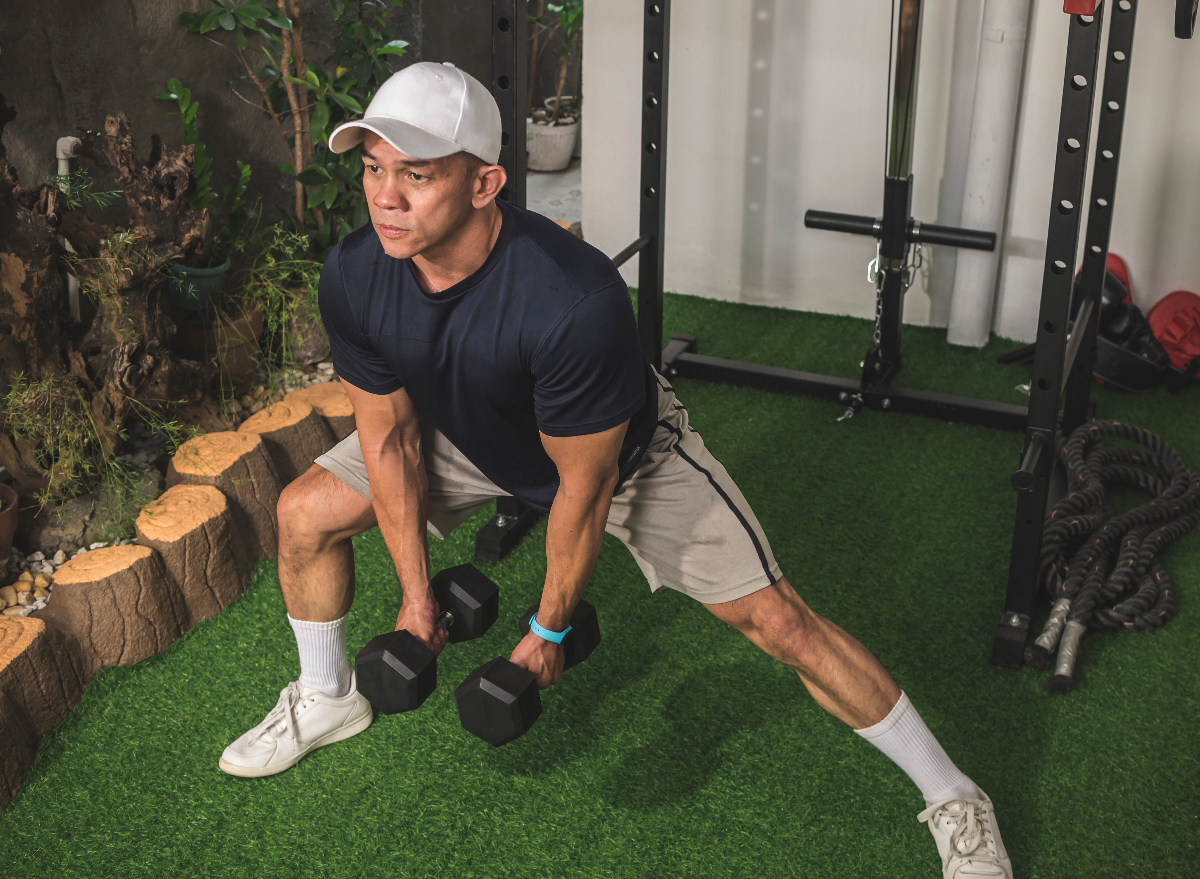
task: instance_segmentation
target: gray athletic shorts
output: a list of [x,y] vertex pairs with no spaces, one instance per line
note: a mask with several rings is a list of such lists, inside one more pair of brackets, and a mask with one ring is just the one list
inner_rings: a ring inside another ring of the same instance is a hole
[[[688,414],[665,379],[659,376],[659,424],[637,468],[613,499],[605,529],[626,544],[654,592],[668,586],[707,604],[723,603],[748,595],[774,583],[782,575],[753,511],[721,463],[706,448],[700,435],[688,425]],[[423,423],[422,451],[428,475],[428,529],[441,539],[497,496],[507,496],[437,430]],[[314,462],[335,474],[364,498],[370,499],[370,487],[356,431]]]

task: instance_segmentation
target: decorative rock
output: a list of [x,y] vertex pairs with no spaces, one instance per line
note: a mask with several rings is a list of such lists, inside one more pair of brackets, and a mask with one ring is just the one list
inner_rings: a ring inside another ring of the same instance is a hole
[[17,579],[17,582],[25,582],[32,583],[34,582],[34,578],[33,574],[27,571],[21,573]]
[[149,548],[139,545],[97,549],[69,562],[59,569],[55,579],[54,600],[37,616],[58,629],[75,637],[91,666],[133,664],[164,650],[189,627],[190,617],[186,604],[176,585],[167,573],[160,557]]
[[277,554],[278,537],[276,511],[280,489],[279,475],[262,438],[254,432],[225,432],[208,434],[190,439],[181,445],[168,468],[167,486],[182,484],[212,484],[224,493],[232,508],[235,531],[244,536],[253,558],[272,557]]
[[43,587],[39,587],[34,590],[33,594],[35,599],[39,599],[48,598],[50,595],[50,591]]
[[246,589],[254,560],[234,530],[232,513],[224,494],[214,486],[180,484],[169,489],[164,495],[141,511],[136,524],[139,543],[158,551],[167,571],[179,588],[189,608],[193,623],[209,618],[234,602]]
[[53,558],[53,562],[56,566],[61,565],[66,561],[66,553],[60,548],[55,554]]
[[31,591],[22,591],[17,593],[16,600],[17,604],[21,606],[26,606],[32,603],[33,599],[33,595]]
[[292,392],[285,396],[285,402],[299,401],[309,404],[326,420],[336,441],[342,440],[356,429],[353,406],[340,380],[335,380],[312,385],[306,388]]
[[13,605],[4,609],[2,612],[5,616],[25,616],[25,609],[17,605]]
[[35,588],[48,588],[52,581],[50,577],[44,574],[39,574],[31,579]]
[[26,560],[33,561],[41,561],[45,559],[44,552],[38,551],[28,555]]
[[309,469],[314,459],[334,446],[333,435],[325,421],[310,404],[302,401],[273,403],[243,423],[237,432],[258,434],[265,442],[277,469],[282,485],[286,485]]
[[12,606],[17,603],[17,595],[16,590],[12,585],[0,588],[0,599],[5,607]]

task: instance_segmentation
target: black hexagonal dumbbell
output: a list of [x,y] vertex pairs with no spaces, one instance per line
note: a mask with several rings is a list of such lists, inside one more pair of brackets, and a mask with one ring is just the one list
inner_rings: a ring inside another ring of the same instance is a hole
[[[393,714],[418,708],[437,686],[437,661],[434,652],[406,629],[381,634],[370,641],[357,653],[355,664],[357,688],[381,714]],[[451,643],[481,637],[498,617],[498,587],[472,565],[466,564],[441,571],[431,579],[430,585],[441,612],[434,627],[447,629]]]
[[[472,672],[455,691],[455,699],[463,728],[487,742],[498,747],[512,741],[529,730],[542,712],[539,691],[533,674],[502,657],[497,657]],[[587,658],[600,642],[600,632],[595,607],[581,600],[570,617],[571,630],[561,642],[565,652],[564,669],[572,667]],[[529,632],[529,621],[538,608],[537,603],[520,618],[520,630],[523,636]]]

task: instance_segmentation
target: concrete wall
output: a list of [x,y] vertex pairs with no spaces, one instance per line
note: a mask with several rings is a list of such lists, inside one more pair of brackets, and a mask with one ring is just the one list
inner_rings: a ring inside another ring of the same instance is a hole
[[[888,5],[881,0],[695,0],[673,4],[668,137],[666,289],[716,298],[871,317],[875,295],[864,274],[875,247],[870,239],[804,229],[803,212],[811,208],[875,215],[881,211],[888,46]],[[1200,106],[1188,97],[1200,84],[1200,45],[1172,38],[1172,4],[1140,4],[1112,247],[1130,261],[1139,303],[1147,306],[1178,286],[1200,287],[1200,250],[1191,241],[1200,225],[1200,174],[1195,173]],[[589,240],[612,254],[636,237],[642,3],[637,0],[607,0],[589,7],[583,66],[589,132],[595,132],[583,147],[584,229]],[[1059,0],[1036,0],[1030,32],[996,325],[996,331],[1021,340],[1034,337],[1068,24]],[[960,202],[948,196],[965,160],[980,0],[926,0],[914,152],[914,216],[927,221],[955,222]],[[926,269],[906,296],[905,321],[945,325],[946,252],[928,247]],[[625,265],[625,277],[636,283],[636,258]]]

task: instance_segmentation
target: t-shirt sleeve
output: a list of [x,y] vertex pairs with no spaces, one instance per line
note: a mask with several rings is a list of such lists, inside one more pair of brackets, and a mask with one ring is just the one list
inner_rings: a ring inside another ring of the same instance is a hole
[[540,345],[533,361],[535,414],[540,431],[550,436],[574,436],[600,432],[620,424],[638,412],[645,402],[645,364],[640,348],[636,324],[627,288],[621,283],[607,287],[588,296],[575,305],[554,327]]
[[330,342],[331,358],[338,376],[354,386],[369,393],[382,395],[391,393],[402,387],[402,383],[391,367],[374,349],[360,327],[355,312],[351,309],[340,267],[339,249],[331,253],[322,269],[318,291],[318,302],[321,315]]

